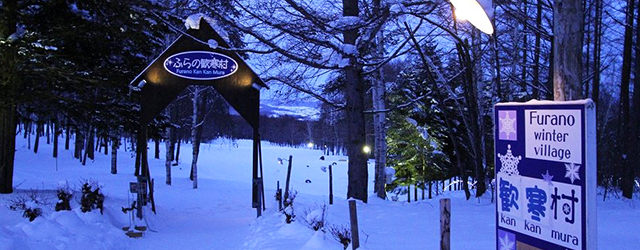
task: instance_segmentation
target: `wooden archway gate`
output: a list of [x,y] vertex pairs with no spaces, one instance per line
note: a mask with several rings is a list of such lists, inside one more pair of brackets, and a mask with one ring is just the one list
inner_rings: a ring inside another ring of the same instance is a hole
[[[198,85],[213,86],[253,129],[252,196],[252,207],[256,209],[258,217],[264,209],[264,195],[262,179],[262,167],[259,126],[260,88],[269,88],[246,63],[235,52],[228,50],[229,44],[201,17],[198,29],[190,29],[179,37],[141,73],[132,82],[133,86],[141,87],[140,109],[140,128],[137,140],[136,175],[146,177],[149,199],[155,212],[152,181],[150,177],[147,152],[147,125],[161,112],[186,88],[190,85]],[[210,44],[217,44],[217,47]]]

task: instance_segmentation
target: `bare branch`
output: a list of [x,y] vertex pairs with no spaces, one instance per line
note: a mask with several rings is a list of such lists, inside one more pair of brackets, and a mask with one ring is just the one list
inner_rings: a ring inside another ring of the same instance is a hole
[[322,102],[327,104],[335,108],[344,108],[346,104],[336,103],[331,101],[321,95],[317,94],[310,90],[302,87],[295,84],[293,84],[287,79],[282,79],[278,77],[272,77],[264,79],[265,83],[272,82],[274,82],[273,81],[282,83],[298,91],[302,92],[311,96],[317,99]]

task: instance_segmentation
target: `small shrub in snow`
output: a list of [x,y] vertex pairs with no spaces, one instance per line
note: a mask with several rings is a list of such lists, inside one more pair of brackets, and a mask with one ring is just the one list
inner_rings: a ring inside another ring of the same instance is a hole
[[293,207],[293,203],[297,194],[296,190],[291,192],[290,191],[287,198],[286,198],[284,203],[285,207],[283,211],[285,215],[287,225],[294,221],[296,216],[295,215]]
[[324,228],[326,224],[326,217],[328,208],[325,204],[321,206],[316,207],[318,208],[312,210],[310,209],[305,210],[305,217],[303,218],[305,223],[309,227],[315,231],[321,230],[322,228],[324,232]]
[[55,211],[58,211],[71,210],[70,201],[73,195],[71,190],[70,190],[67,185],[59,187],[56,191],[58,200],[55,206]]
[[85,180],[80,183],[82,184],[81,191],[82,195],[80,200],[81,212],[88,212],[94,209],[99,209],[101,214],[103,211],[103,203],[105,198],[101,191],[101,186],[97,182],[89,180]]
[[13,199],[9,200],[9,209],[15,211],[21,211],[24,218],[29,218],[29,221],[33,221],[36,218],[42,216],[43,212],[41,207],[48,203],[46,197],[42,194],[36,190],[31,190],[28,194],[19,196]]
[[40,205],[32,201],[29,201],[25,203],[25,205],[23,215],[24,218],[29,218],[29,221],[32,221],[36,219],[34,218],[40,217],[42,214],[42,209],[38,206]]
[[284,208],[283,212],[285,215],[285,220],[287,224],[289,224],[295,220],[295,216],[296,217],[292,206],[288,206]]
[[334,225],[328,225],[328,230],[334,238],[336,240],[342,244],[344,248],[345,250],[351,242],[351,234],[350,230],[347,226],[341,225],[340,226]]
[[286,207],[292,205],[297,195],[297,191],[293,190],[291,190],[288,194],[287,193],[288,197],[284,197],[283,205]]

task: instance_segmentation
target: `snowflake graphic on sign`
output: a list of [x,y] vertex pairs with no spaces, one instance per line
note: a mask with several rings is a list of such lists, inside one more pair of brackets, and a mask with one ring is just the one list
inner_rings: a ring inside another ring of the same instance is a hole
[[508,144],[507,147],[507,151],[505,155],[498,153],[498,156],[501,163],[501,167],[499,173],[504,174],[510,175],[519,176],[518,165],[520,161],[523,158],[520,156],[515,157],[512,153],[510,144]]
[[565,177],[570,179],[572,184],[573,184],[575,180],[580,180],[579,175],[579,171],[580,165],[572,163],[565,163],[566,173],[565,172]]
[[517,133],[516,112],[514,111],[498,111],[499,121],[499,140],[506,140],[517,141]]
[[515,248],[515,235],[499,230],[499,233],[504,233],[504,236],[499,237],[499,241],[500,247],[499,245],[499,250],[514,250]]

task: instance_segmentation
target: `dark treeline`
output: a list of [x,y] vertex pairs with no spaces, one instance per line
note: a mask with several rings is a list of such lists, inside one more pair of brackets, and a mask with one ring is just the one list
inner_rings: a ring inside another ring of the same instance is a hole
[[[321,121],[307,120],[289,116],[274,117],[260,116],[260,134],[263,141],[283,146],[292,147],[308,147],[311,142],[314,149],[323,149],[328,154],[345,154],[343,141],[341,138],[342,132],[334,126]],[[202,140],[206,142],[209,142],[218,138],[224,138],[236,140],[241,139],[252,140],[253,133],[252,129],[240,116],[227,114],[225,115],[217,115],[208,117],[203,124]],[[188,126],[182,129],[178,129],[178,138],[185,142],[190,142],[191,138],[189,132],[190,128]]]

